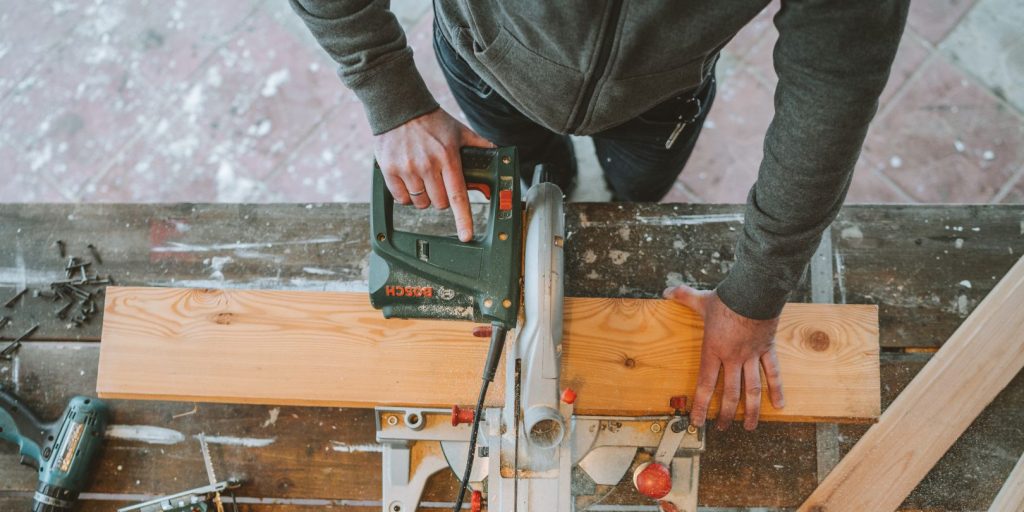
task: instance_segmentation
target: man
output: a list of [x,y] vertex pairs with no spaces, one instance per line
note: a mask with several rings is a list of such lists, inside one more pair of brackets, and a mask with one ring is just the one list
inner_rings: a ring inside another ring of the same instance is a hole
[[[477,1],[435,0],[435,52],[455,97],[474,129],[469,129],[440,109],[416,71],[405,37],[386,0],[291,0],[293,7],[339,66],[339,75],[362,101],[376,138],[376,155],[389,189],[399,203],[453,210],[460,240],[472,239],[472,222],[458,155],[461,146],[515,145],[519,148],[525,177],[541,161],[554,171],[554,179],[567,193],[575,183],[575,160],[567,134],[591,135],[608,184],[616,201],[657,201],[667,193],[691,153],[715,94],[714,68],[720,49],[769,2],[730,0],[671,2],[608,0],[546,2],[534,0]],[[664,295],[696,310],[706,322],[699,379],[690,421],[702,427],[719,374],[724,382],[718,428],[728,428],[743,395],[745,429],[756,428],[761,400],[763,368],[772,406],[785,406],[773,340],[786,295],[796,286],[822,234],[842,205],[867,129],[888,76],[905,21],[909,1],[784,0],[775,21],[780,37],[773,53],[778,82],[774,118],[767,132],[758,179],[750,191],[734,266],[714,291],[698,291],[684,285],[665,290]]]

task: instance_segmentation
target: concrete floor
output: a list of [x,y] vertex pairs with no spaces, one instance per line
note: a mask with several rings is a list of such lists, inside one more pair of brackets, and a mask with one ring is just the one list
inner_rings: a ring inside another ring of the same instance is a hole
[[[329,60],[283,0],[222,1],[206,0],[60,0],[46,3],[0,0],[0,202],[270,202],[367,201],[373,142],[358,102],[340,83]],[[1024,30],[1024,3],[1017,0],[914,0],[908,25],[887,90],[867,140],[848,202],[957,203],[1024,202]],[[756,175],[764,132],[771,118],[775,79],[770,57],[776,34],[770,18],[779,6],[775,2],[729,44],[719,68],[720,93],[693,158],[667,200],[691,202],[742,202]],[[407,30],[422,73],[444,108],[457,112],[432,55],[430,3],[424,0],[394,1],[394,10]],[[588,140],[580,139],[585,178],[575,200],[599,200],[607,198]]]

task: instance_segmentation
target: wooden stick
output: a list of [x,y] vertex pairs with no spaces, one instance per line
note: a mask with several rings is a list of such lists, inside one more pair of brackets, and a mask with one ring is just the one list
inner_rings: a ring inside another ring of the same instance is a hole
[[[469,335],[474,325],[466,322],[386,319],[369,306],[367,294],[247,290],[222,290],[108,287],[107,291],[97,388],[102,397],[273,404],[371,407],[378,405],[448,406],[473,403],[488,342]],[[570,298],[565,303],[562,383],[578,392],[577,411],[586,414],[646,414],[671,412],[667,402],[672,395],[694,395],[703,324],[694,312],[666,300]],[[778,348],[788,407],[775,411],[765,398],[762,408],[765,421],[860,420],[877,418],[880,407],[877,314],[875,306],[787,305],[780,324]],[[499,375],[490,395],[490,405],[502,403],[504,378]]]
[[1024,456],[1022,456],[1017,463],[990,507],[988,512],[1020,512],[1024,511]]
[[1024,366],[1024,260],[1019,260],[964,322],[906,388],[801,507],[801,511],[887,511],[896,509],[969,425]]

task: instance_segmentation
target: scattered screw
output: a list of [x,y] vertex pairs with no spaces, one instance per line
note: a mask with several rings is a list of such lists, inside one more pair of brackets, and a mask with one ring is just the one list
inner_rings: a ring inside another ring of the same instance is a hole
[[27,331],[13,341],[0,352],[0,358],[10,359],[15,351],[21,346],[21,342],[28,337],[38,329],[39,324],[36,324]]
[[92,244],[88,244],[87,247],[90,253],[95,261],[98,265],[102,265],[103,263],[102,259],[96,247]]
[[2,328],[8,324],[12,318],[5,316],[4,317],[0,317],[0,328]]
[[57,240],[55,243],[58,249],[61,260],[62,259],[66,257],[66,248],[65,243],[61,240]]
[[19,342],[25,339],[35,332],[39,327],[40,326],[39,324],[35,324],[24,333],[15,340]]
[[92,293],[77,286],[70,284],[65,286],[72,291],[76,296],[83,300],[91,298]]
[[0,359],[10,359],[15,351],[21,346],[20,342],[14,341],[7,345],[0,353]]
[[74,304],[74,301],[69,301],[57,310],[55,312],[57,319],[65,319],[67,313]]
[[16,293],[14,296],[4,303],[3,307],[8,308],[12,308],[16,301],[23,295],[24,295],[28,288],[25,288]]

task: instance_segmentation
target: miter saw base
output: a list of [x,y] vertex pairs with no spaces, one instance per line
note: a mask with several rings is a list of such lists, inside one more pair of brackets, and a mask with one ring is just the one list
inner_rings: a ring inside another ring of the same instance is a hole
[[[562,411],[570,418],[567,435],[552,452],[551,471],[514,470],[514,460],[507,460],[508,447],[515,444],[512,428],[502,422],[502,408],[487,408],[478,437],[478,454],[470,478],[472,489],[486,499],[487,509],[492,512],[575,512],[600,499],[638,467],[648,462],[660,462],[670,469],[671,491],[657,501],[663,511],[696,512],[700,454],[704,449],[704,430],[690,427],[688,417],[682,414],[644,417],[573,416],[571,405],[563,404]],[[458,476],[464,472],[470,429],[465,424],[454,425],[450,409],[381,407],[376,409],[377,439],[383,446],[383,511],[388,512],[412,512],[417,510],[427,481],[435,473],[448,468]]]

